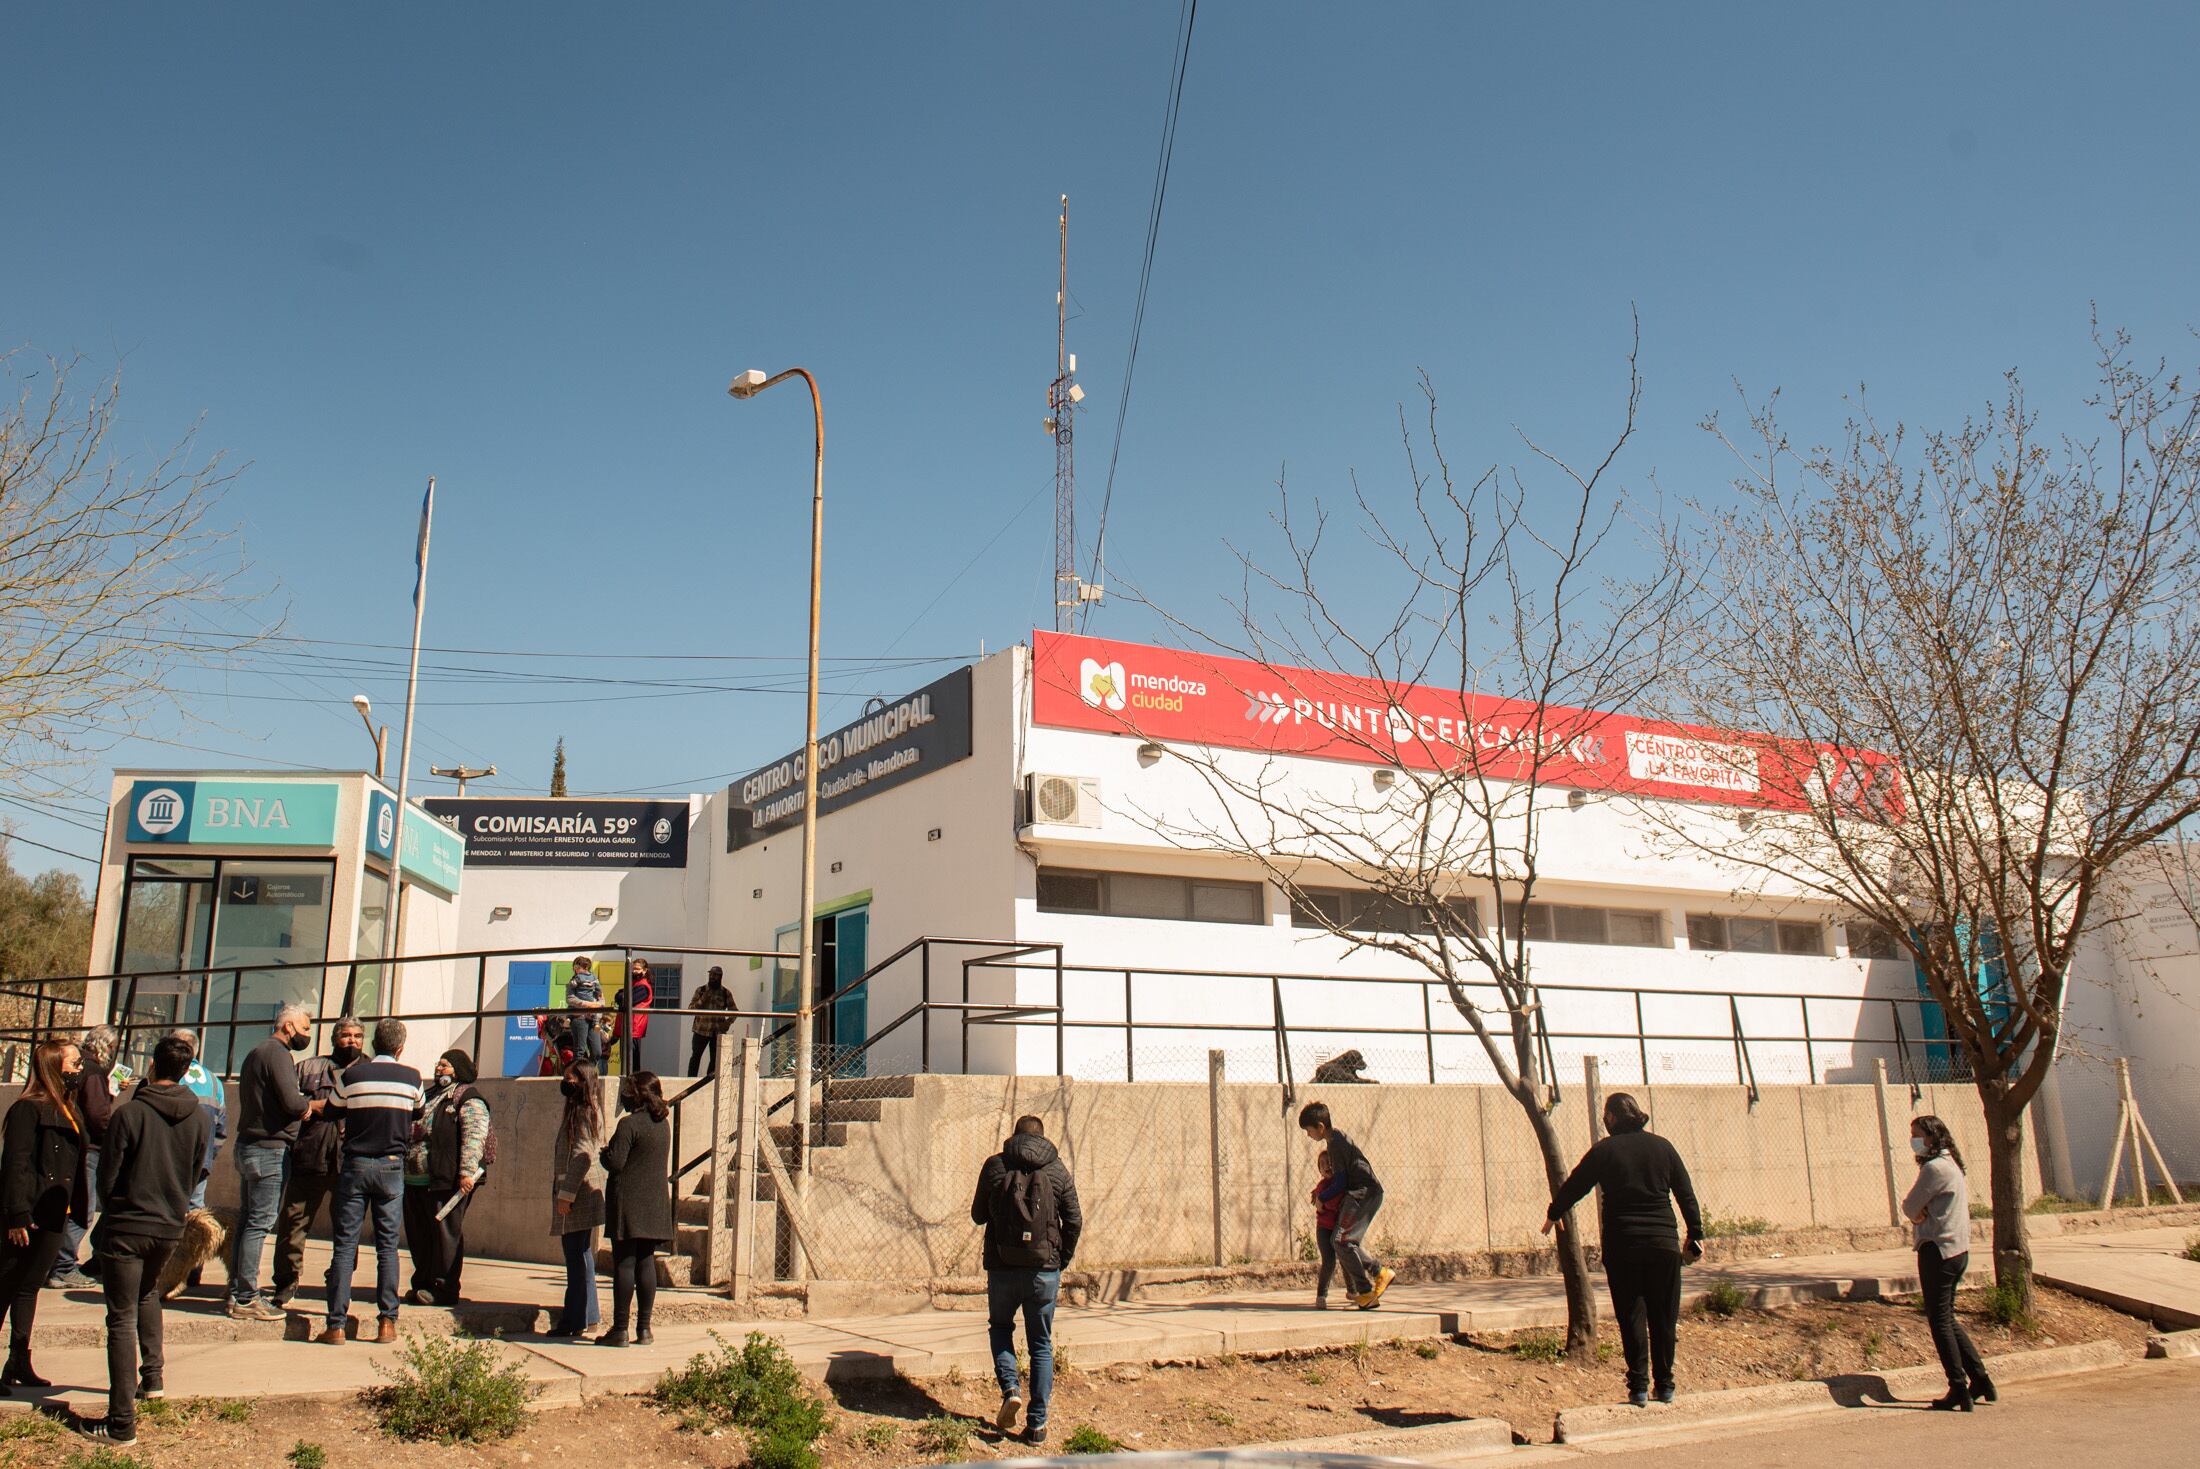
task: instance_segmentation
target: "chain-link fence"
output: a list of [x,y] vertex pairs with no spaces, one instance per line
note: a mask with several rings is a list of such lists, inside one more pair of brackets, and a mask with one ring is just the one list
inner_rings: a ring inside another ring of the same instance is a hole
[[[1597,1051],[1553,1050],[1546,1061],[1548,1145],[1527,1109],[1485,1069],[1470,1081],[1427,1083],[1427,1049],[1374,1038],[1364,1047],[1294,1041],[1284,1059],[1295,1082],[1277,1083],[1278,1056],[1256,1038],[1225,1033],[1217,1046],[1141,1037],[1133,1066],[1092,1057],[1084,1075],[861,1077],[838,1052],[820,1052],[805,1211],[813,1232],[808,1271],[818,1277],[917,1280],[978,1273],[981,1237],[969,1214],[977,1171],[1026,1113],[1037,1116],[1077,1182],[1086,1222],[1079,1267],[1224,1265],[1306,1259],[1313,1248],[1320,1149],[1298,1129],[1299,1108],[1316,1099],[1368,1154],[1386,1190],[1369,1242],[1378,1254],[1451,1254],[1537,1246],[1552,1185],[1593,1143],[1601,1099],[1627,1090],[1683,1155],[1710,1236],[1890,1227],[1915,1167],[1906,1142],[1912,1117],[1931,1111],[1949,1122],[1965,1155],[1977,1204],[1986,1200],[1986,1135],[1977,1095],[1969,1082],[1899,1078],[1825,1082],[1765,1079],[1729,1048],[1674,1046],[1645,1052],[1633,1044]],[[2193,1178],[2195,1092],[2178,1073],[2134,1068],[2134,1093],[2172,1174]],[[2085,1090],[2065,1085],[2065,1123],[2077,1166],[2098,1186],[2116,1107],[2100,1113]],[[769,1178],[759,1185],[768,1240],[757,1255],[759,1273],[790,1270],[795,1232]],[[797,1171],[789,1082],[763,1080],[773,1139],[791,1174]],[[2052,1174],[2027,1138],[2027,1195],[2051,1192]],[[1597,1237],[1593,1199],[1576,1214],[1590,1241]]]

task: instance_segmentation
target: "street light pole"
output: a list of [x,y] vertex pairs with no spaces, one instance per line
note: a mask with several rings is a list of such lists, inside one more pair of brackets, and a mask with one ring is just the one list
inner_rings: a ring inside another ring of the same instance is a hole
[[371,703],[365,694],[355,694],[351,702],[360,714],[376,749],[375,777],[379,780],[384,778],[386,758],[388,729],[386,725],[377,728],[371,717]]
[[[800,900],[798,923],[798,993],[794,1090],[795,1181],[798,1198],[807,1199],[810,1172],[811,1104],[815,947],[814,922],[818,793],[817,764],[823,515],[822,461],[824,438],[821,396],[815,377],[798,366],[770,376],[754,369],[740,373],[729,387],[729,395],[743,401],[789,378],[800,376],[810,389],[815,427],[805,737],[801,777],[804,782]],[[793,1244],[792,1275],[799,1280],[806,1275],[805,1251],[798,1236]]]

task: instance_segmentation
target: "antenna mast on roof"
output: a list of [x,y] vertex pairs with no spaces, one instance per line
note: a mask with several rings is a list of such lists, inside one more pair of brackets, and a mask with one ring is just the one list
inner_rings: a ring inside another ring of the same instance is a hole
[[1058,632],[1072,630],[1080,603],[1099,598],[1099,589],[1085,584],[1076,572],[1075,498],[1073,436],[1074,411],[1085,395],[1075,382],[1076,358],[1066,350],[1067,247],[1067,195],[1061,196],[1060,235],[1060,273],[1057,297],[1058,319],[1058,374],[1049,387],[1046,429],[1054,439],[1056,450],[1055,499],[1055,576],[1054,629]]

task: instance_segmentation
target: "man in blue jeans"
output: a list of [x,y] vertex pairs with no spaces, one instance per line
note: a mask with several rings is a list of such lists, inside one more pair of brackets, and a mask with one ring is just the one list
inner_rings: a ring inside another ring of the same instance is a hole
[[1004,1436],[1013,1432],[1026,1407],[1025,1386],[1019,1379],[1013,1333],[1019,1314],[1025,1327],[1031,1373],[1024,1443],[1035,1446],[1045,1443],[1053,1373],[1052,1328],[1061,1272],[1071,1264],[1083,1224],[1075,1184],[1053,1145],[1044,1138],[1041,1118],[1028,1115],[1019,1118],[1001,1153],[989,1158],[982,1168],[971,1210],[972,1222],[985,1227],[983,1263],[988,1276],[989,1338],[1002,1398],[994,1425]]
[[307,1099],[300,1086],[296,1054],[311,1045],[312,1025],[305,1009],[293,1004],[282,1007],[270,1036],[248,1054],[239,1072],[239,1144],[233,1156],[238,1177],[239,1217],[231,1267],[230,1317],[238,1319],[280,1321],[285,1313],[261,1297],[257,1283],[264,1244],[276,1224],[291,1151],[303,1120],[321,1110],[321,1103]]
[[328,1101],[343,1117],[342,1159],[332,1206],[334,1250],[327,1278],[328,1307],[321,1343],[341,1346],[346,1340],[353,1277],[362,1231],[371,1210],[377,1259],[378,1328],[376,1342],[394,1343],[399,1309],[399,1242],[405,1153],[410,1140],[413,1113],[422,1103],[421,1073],[399,1061],[406,1039],[406,1026],[388,1017],[375,1025],[371,1058],[356,1062],[344,1071]]

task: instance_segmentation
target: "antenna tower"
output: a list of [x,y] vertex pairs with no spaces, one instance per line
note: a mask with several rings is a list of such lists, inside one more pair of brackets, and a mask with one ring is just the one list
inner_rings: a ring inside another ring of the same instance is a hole
[[1074,414],[1085,393],[1075,382],[1076,358],[1066,350],[1067,196],[1061,196],[1060,237],[1060,274],[1057,297],[1058,319],[1058,373],[1048,389],[1048,415],[1044,424],[1054,440],[1056,451],[1055,492],[1055,574],[1054,629],[1058,632],[1072,630],[1080,604],[1094,594],[1077,575],[1073,433]]

